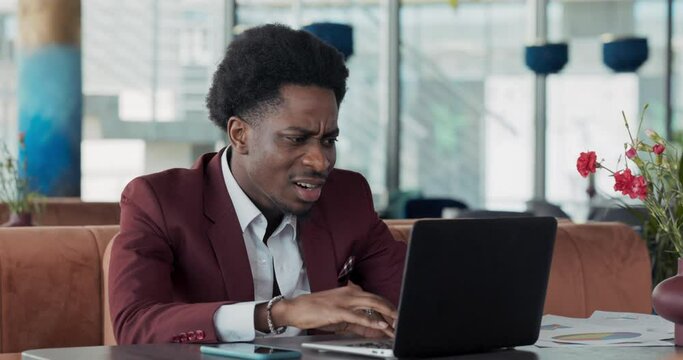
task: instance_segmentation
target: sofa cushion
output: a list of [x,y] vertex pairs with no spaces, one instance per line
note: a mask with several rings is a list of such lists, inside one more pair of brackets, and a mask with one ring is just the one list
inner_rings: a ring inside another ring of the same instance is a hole
[[0,352],[17,352],[33,348],[98,345],[102,338],[101,297],[100,258],[94,234],[79,227],[36,227],[28,228],[1,229],[0,239]]

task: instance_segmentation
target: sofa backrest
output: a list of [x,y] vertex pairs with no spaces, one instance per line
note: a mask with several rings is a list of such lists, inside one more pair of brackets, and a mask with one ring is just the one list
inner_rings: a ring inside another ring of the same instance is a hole
[[601,223],[575,224],[567,221],[561,223],[558,228],[544,312],[571,317],[588,317],[596,310],[652,313],[651,293],[652,287],[650,256],[645,242],[631,227],[622,223]]
[[113,329],[113,325],[110,314],[108,290],[108,273],[112,246],[116,240],[116,236],[115,235],[107,245],[102,258],[102,285],[103,283],[102,292],[102,309],[103,333],[103,345],[115,345],[117,344]]
[[[115,344],[109,315],[106,291],[106,270],[108,266],[108,248],[119,226],[72,227],[0,228],[0,353],[15,352],[36,348]],[[628,227],[618,223],[574,224],[566,222],[559,225],[554,252],[544,313],[587,318],[595,309],[651,313],[650,293],[651,289],[649,256],[643,240]],[[386,220],[396,240],[409,241],[413,220]]]
[[15,352],[36,348],[97,345],[102,343],[102,303],[101,255],[110,239],[118,232],[118,226],[99,226],[95,227],[56,227],[0,228],[0,353]]
[[[49,198],[46,199],[41,211],[33,216],[33,220],[36,225],[45,226],[71,226],[94,225],[114,225],[119,224],[120,216],[120,207],[118,202],[84,202],[77,198]],[[5,222],[9,217],[9,211],[6,204],[0,204],[0,224]]]
[[[598,223],[578,224],[562,220],[558,225],[544,310],[544,314],[550,314],[583,318],[588,317],[596,310],[648,313],[652,312],[651,295],[652,288],[650,258],[645,242],[628,226],[622,223]],[[407,219],[385,220],[396,240],[409,241],[412,224],[417,220]]]

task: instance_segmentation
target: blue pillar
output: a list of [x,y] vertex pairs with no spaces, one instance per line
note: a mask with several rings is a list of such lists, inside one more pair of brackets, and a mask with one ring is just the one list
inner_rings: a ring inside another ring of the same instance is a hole
[[19,58],[18,96],[19,130],[25,134],[25,148],[20,151],[20,159],[26,161],[30,189],[46,196],[58,196],[79,197],[81,176],[80,147],[82,136],[82,89],[80,31],[80,0],[19,0],[21,40]]

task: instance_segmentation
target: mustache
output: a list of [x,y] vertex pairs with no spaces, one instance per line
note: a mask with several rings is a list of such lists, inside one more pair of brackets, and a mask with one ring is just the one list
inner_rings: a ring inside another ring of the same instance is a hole
[[309,178],[313,178],[325,181],[329,175],[329,172],[322,173],[320,172],[306,172],[296,175],[290,175],[290,179],[301,178],[299,177]]

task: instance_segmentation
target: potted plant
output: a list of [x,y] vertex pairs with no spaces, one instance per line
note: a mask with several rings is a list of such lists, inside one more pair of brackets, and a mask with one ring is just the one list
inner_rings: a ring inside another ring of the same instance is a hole
[[[41,208],[40,196],[35,192],[31,191],[29,187],[29,182],[25,175],[26,171],[26,161],[19,162],[11,153],[4,142],[0,148],[0,203],[6,204],[10,213],[10,217],[8,221],[0,226],[30,226],[33,224],[32,217],[34,213],[38,212]],[[20,134],[19,139],[20,151],[25,146],[23,134]]]
[[[675,344],[683,347],[683,234],[683,159],[676,148],[653,130],[645,130],[646,139],[639,138],[643,118],[642,114],[637,132],[632,133],[626,117],[622,112],[629,139],[624,145],[624,169],[613,171],[597,160],[597,156],[594,151],[582,152],[577,160],[577,171],[585,177],[599,169],[609,172],[614,179],[614,190],[635,199],[640,199],[647,210],[649,218],[645,226],[645,234],[653,261],[653,277],[655,283],[661,281],[654,289],[652,298],[654,308],[659,315],[675,323]],[[663,278],[673,275],[667,279]]]

